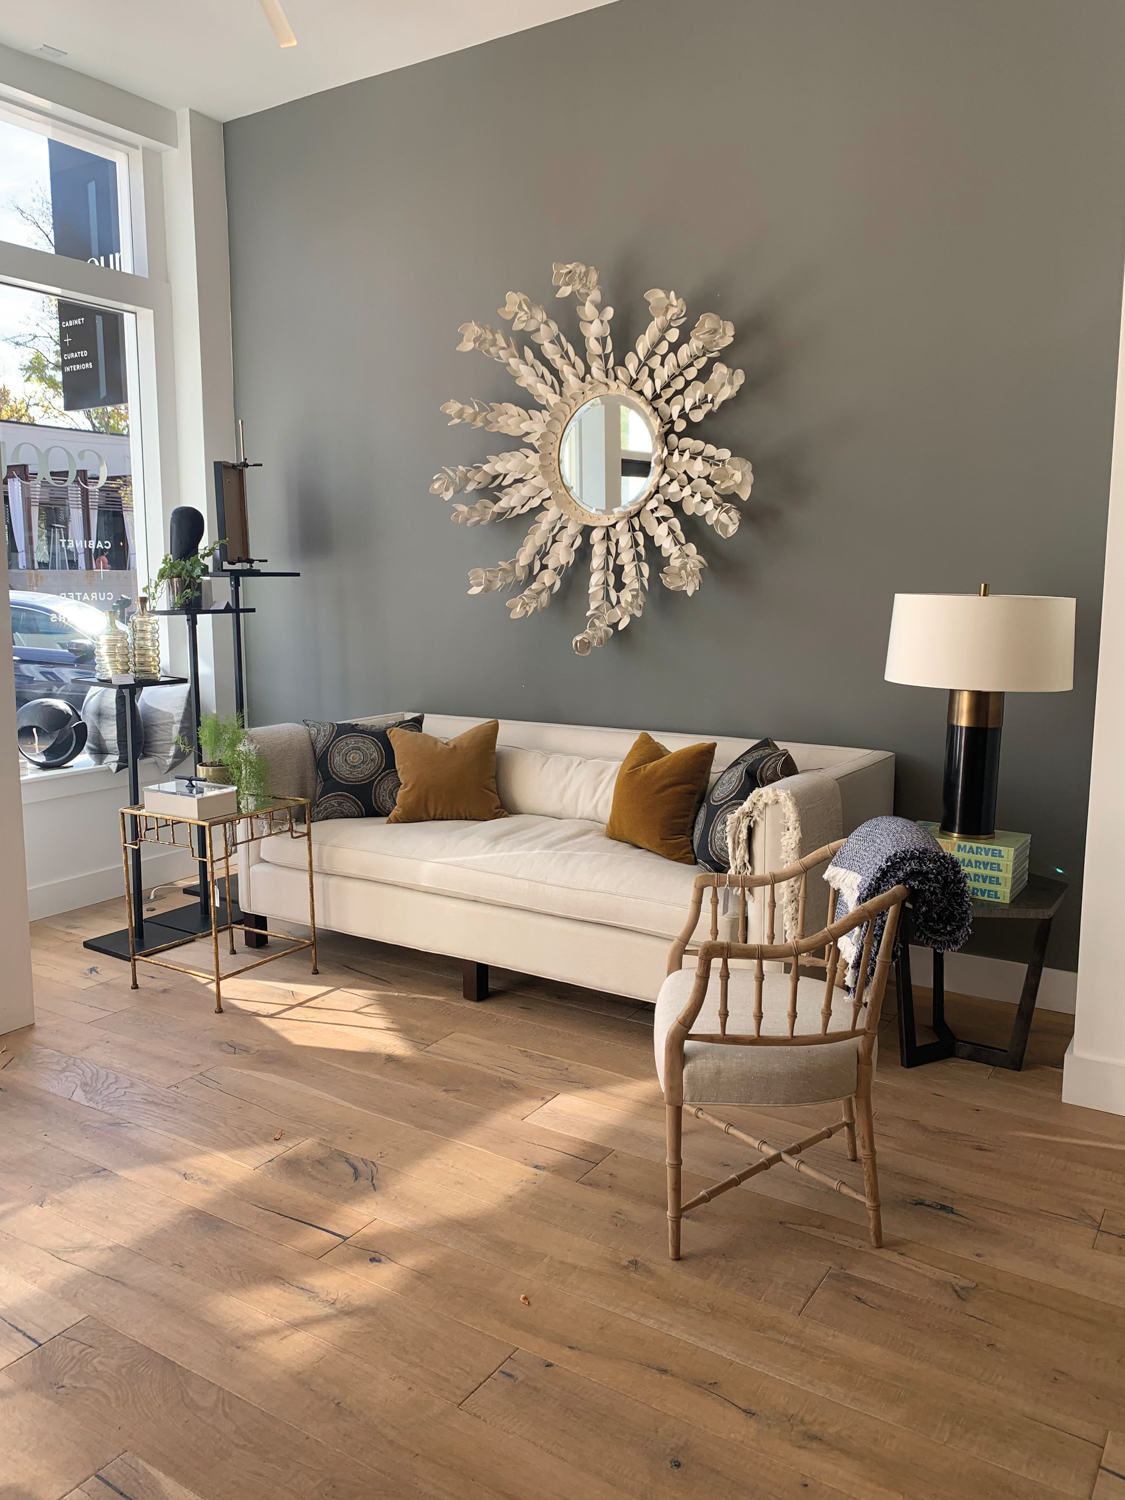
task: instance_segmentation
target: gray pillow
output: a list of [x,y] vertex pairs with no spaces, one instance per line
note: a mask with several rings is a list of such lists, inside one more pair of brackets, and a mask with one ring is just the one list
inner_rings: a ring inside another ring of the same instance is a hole
[[185,752],[176,742],[178,737],[188,741],[193,740],[189,689],[187,684],[173,684],[166,686],[147,687],[141,690],[138,701],[143,734],[143,754],[155,761],[160,772],[166,774],[183,761],[191,752]]
[[[88,730],[86,749],[95,763],[101,764],[113,761],[115,770],[122,770],[127,764],[127,746],[126,715],[129,698],[127,694],[119,694],[114,687],[94,687],[88,691],[83,703],[82,716]],[[143,731],[138,710],[134,707],[133,731],[135,752],[141,754],[143,745]]]

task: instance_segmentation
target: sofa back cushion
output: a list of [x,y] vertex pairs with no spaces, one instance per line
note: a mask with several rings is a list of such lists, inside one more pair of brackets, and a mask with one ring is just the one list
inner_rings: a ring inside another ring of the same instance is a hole
[[614,787],[621,762],[615,759],[600,759],[500,745],[497,749],[497,788],[502,806],[510,813],[582,820],[604,825],[608,823],[612,806]]

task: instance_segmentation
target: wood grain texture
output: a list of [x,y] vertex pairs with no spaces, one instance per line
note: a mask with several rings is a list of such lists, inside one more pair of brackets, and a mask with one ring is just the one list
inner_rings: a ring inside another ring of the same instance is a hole
[[[5,1418],[3,1500],[310,1500],[418,1496],[449,1500],[609,1500],[667,1495],[885,1500],[1047,1500],[1125,1495],[1119,1414],[1125,1407],[1125,1121],[1060,1104],[1059,1020],[1050,1017],[1021,1076],[952,1061],[904,1074],[895,1064],[893,1026],[884,1029],[874,1094],[887,1248],[871,1249],[862,1210],[792,1176],[771,1174],[692,1215],[684,1260],[670,1264],[665,1247],[663,1106],[652,1066],[650,1012],[632,1004],[495,970],[488,1004],[465,1003],[454,961],[329,936],[316,980],[283,958],[263,978],[233,981],[224,1016],[211,1014],[206,985],[158,976],[131,993],[119,969],[89,962],[79,938],[120,921],[108,905],[34,924],[42,1021],[0,1043],[0,1414]],[[745,1164],[734,1141],[690,1120],[684,1125],[684,1196]],[[793,1140],[827,1122],[816,1110],[731,1112],[740,1129]],[[811,1161],[859,1185],[839,1140],[811,1150]],[[981,1030],[1006,1020],[975,1008]]]
[[1091,1500],[1125,1500],[1125,1434],[1111,1432],[1105,1446]]
[[125,1453],[100,1470],[82,1485],[73,1490],[66,1500],[113,1500],[114,1495],[123,1500],[206,1500],[143,1462],[133,1454]]

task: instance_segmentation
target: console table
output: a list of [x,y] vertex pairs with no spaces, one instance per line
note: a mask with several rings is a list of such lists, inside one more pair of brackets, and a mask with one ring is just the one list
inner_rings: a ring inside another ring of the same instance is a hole
[[974,900],[972,904],[972,921],[1000,919],[1036,922],[1031,955],[1007,1048],[958,1039],[945,1021],[944,953],[933,952],[933,1002],[932,1027],[937,1040],[919,1045],[916,1036],[909,952],[910,926],[909,907],[903,907],[904,925],[896,963],[900,1064],[907,1068],[954,1057],[1017,1071],[1022,1068],[1053,920],[1068,890],[1067,882],[1031,874],[1025,887],[1009,904]]

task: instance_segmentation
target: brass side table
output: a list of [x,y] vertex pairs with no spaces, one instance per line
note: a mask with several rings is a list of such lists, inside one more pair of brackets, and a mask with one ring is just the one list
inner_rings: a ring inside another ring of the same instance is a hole
[[[291,953],[310,950],[312,974],[317,974],[316,939],[311,832],[311,806],[308,798],[260,798],[254,810],[209,820],[150,813],[140,805],[120,810],[121,843],[127,903],[131,987],[137,990],[137,963],[148,963],[208,980],[214,984],[216,1013],[222,1013],[221,982]],[[309,939],[299,939],[235,921],[229,904],[223,921],[215,894],[217,876],[220,870],[230,891],[230,863],[239,848],[263,838],[287,834],[292,839],[303,839],[307,845]],[[198,859],[199,851],[192,830],[201,830],[202,864],[210,897],[210,933],[193,933],[139,952],[135,922],[130,853],[138,851],[143,843],[182,848]],[[235,930],[285,941],[288,946],[220,975],[219,935],[227,934],[230,955],[236,954]],[[206,939],[210,935],[213,963],[210,971],[174,963],[156,956]],[[303,824],[296,816],[304,810]]]

